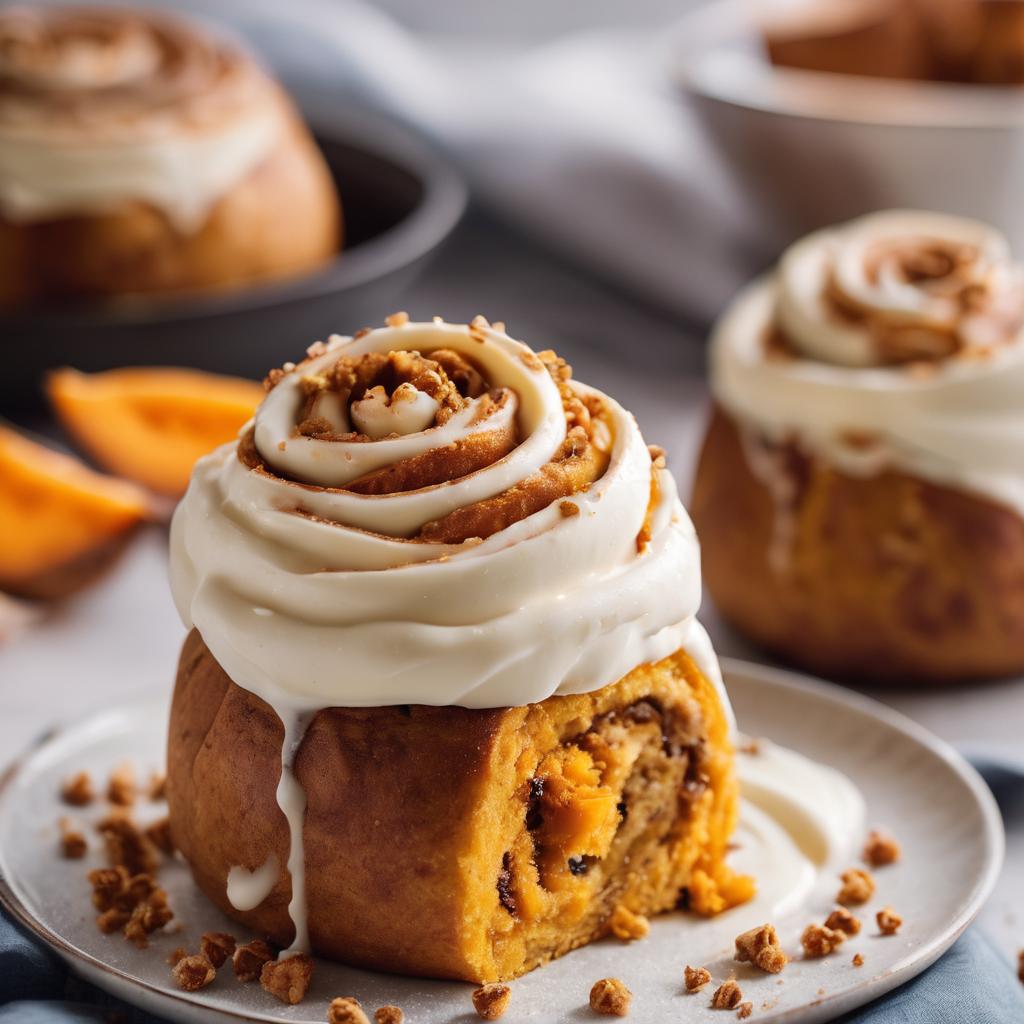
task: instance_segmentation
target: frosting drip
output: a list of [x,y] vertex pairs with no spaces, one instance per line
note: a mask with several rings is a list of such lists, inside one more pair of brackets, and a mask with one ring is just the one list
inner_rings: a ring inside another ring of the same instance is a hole
[[849,474],[867,475],[893,468],[942,485],[965,489],[1024,513],[1024,302],[1024,271],[1011,261],[1006,240],[984,224],[936,214],[898,211],[875,215],[807,237],[786,253],[776,274],[754,283],[740,295],[717,326],[712,343],[712,387],[717,400],[737,421],[774,443],[793,441]]
[[279,91],[249,56],[235,46],[168,15],[112,9],[11,7],[0,11],[0,213],[14,221],[30,221],[68,214],[110,210],[129,200],[145,201],[162,210],[181,230],[194,230],[202,223],[211,205],[270,152],[283,127],[283,106]]
[[[492,707],[521,705],[556,694],[595,690],[684,646],[719,686],[717,663],[695,615],[700,601],[699,553],[694,531],[661,458],[653,460],[632,416],[611,399],[572,380],[569,369],[551,353],[538,354],[479,319],[469,326],[406,323],[315,346],[306,362],[272,375],[273,387],[238,444],[227,445],[200,461],[172,525],[172,586],[181,618],[196,628],[232,679],[279,707],[299,712],[327,707],[414,703]],[[378,412],[411,406],[430,423],[399,419],[389,434],[359,432],[358,412],[369,400]]]

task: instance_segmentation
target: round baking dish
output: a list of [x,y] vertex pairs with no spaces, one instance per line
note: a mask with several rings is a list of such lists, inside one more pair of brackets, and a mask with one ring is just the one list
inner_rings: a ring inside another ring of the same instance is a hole
[[347,111],[326,117],[321,112],[311,125],[343,199],[346,247],[322,270],[293,279],[214,294],[122,300],[115,304],[42,308],[0,316],[0,341],[6,364],[0,378],[0,409],[5,412],[41,403],[40,379],[47,369],[66,364],[89,372],[121,365],[186,365],[218,372],[257,376],[279,358],[282,337],[320,339],[340,325],[376,322],[392,310],[402,291],[454,229],[465,208],[467,192],[461,177],[436,151],[413,133],[376,115]]

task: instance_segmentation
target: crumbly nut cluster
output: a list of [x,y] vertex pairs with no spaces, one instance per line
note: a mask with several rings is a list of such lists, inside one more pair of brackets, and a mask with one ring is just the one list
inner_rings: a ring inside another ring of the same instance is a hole
[[508,985],[497,983],[490,983],[477,988],[472,994],[472,1002],[477,1015],[484,1020],[495,1020],[501,1017],[508,1008],[511,998],[511,990]]
[[632,998],[632,993],[622,981],[616,978],[604,978],[595,982],[591,989],[589,997],[589,1005],[594,1012],[604,1015],[624,1017],[628,1014]]
[[392,1005],[385,1005],[377,1009],[374,1014],[375,1024],[403,1024],[404,1018],[404,1013],[398,1006]]
[[835,908],[825,922],[825,927],[842,932],[849,936],[857,935],[861,929],[861,922],[845,907]]
[[126,762],[118,766],[112,771],[108,781],[107,794],[108,801],[116,806],[127,807],[135,803],[137,791],[135,772],[131,764]]
[[644,916],[633,912],[625,906],[620,904],[614,910],[609,921],[609,929],[612,935],[622,941],[629,942],[641,939],[648,935],[650,928],[649,920]]
[[743,1020],[749,1018],[753,1011],[753,1002],[747,1001],[740,1004],[737,1008],[737,1018]]
[[854,967],[859,967],[863,966],[864,962],[864,958],[862,954],[858,952],[854,955],[852,959],[852,963]]
[[901,856],[901,847],[899,843],[891,834],[879,829],[875,829],[870,832],[862,853],[863,860],[870,866],[875,868],[889,865],[899,860]]
[[813,959],[827,956],[834,952],[845,940],[846,936],[845,932],[824,925],[810,924],[805,929],[801,937],[801,941],[805,958]]
[[694,968],[687,964],[684,971],[684,984],[687,992],[696,992],[712,980],[711,974],[704,966]]
[[61,818],[59,822],[60,835],[59,840],[60,855],[66,859],[80,859],[84,857],[88,849],[88,845],[85,835],[67,818]]
[[216,971],[210,960],[204,955],[200,953],[186,956],[180,959],[172,969],[172,974],[179,987],[188,992],[194,992],[212,983],[216,975]]
[[207,956],[217,969],[223,966],[227,959],[236,952],[236,940],[232,935],[220,932],[206,932],[201,936],[200,945],[200,951]]
[[128,816],[122,812],[115,812],[98,823],[97,828],[104,840],[108,859],[111,864],[124,866],[130,874],[153,874],[158,866],[157,852],[152,843]]
[[875,883],[871,873],[859,868],[850,868],[841,875],[842,885],[836,897],[836,902],[845,906],[865,904],[875,892]]
[[735,938],[735,959],[740,962],[749,962],[761,970],[773,974],[781,972],[787,964],[788,959],[779,942],[775,928],[770,923],[746,931]]
[[876,920],[880,933],[887,936],[896,934],[901,926],[903,922],[902,918],[892,907],[887,905],[881,909],[876,913]]
[[166,892],[157,886],[152,876],[146,873],[131,875],[122,864],[111,868],[93,870],[88,877],[93,889],[92,902],[100,912],[97,921],[98,929],[107,934],[123,930],[124,936],[141,948],[148,946],[148,936],[171,921],[174,915],[168,905]]
[[259,980],[263,966],[274,958],[274,954],[268,944],[263,939],[256,939],[248,943],[238,946],[235,950],[232,959],[232,966],[235,977],[240,981],[248,983]]
[[72,776],[64,782],[61,791],[61,799],[66,803],[72,806],[84,806],[93,802],[97,796],[89,772],[82,771]]
[[270,960],[263,964],[260,974],[260,983],[263,989],[288,1005],[296,1005],[303,999],[311,981],[314,969],[314,961],[308,954],[298,953],[284,959]]
[[736,1009],[741,1002],[743,997],[741,989],[735,980],[729,979],[716,989],[711,1000],[711,1006],[715,1009]]
[[329,1005],[326,1019],[329,1024],[369,1024],[369,1021],[358,1000],[352,997],[336,997]]

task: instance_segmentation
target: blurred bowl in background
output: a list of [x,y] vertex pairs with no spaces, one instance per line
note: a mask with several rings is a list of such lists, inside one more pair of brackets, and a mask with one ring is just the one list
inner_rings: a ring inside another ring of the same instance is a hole
[[300,358],[306,345],[331,333],[379,321],[456,226],[466,206],[467,191],[463,180],[444,158],[413,133],[376,115],[346,110],[328,118],[321,112],[311,126],[344,201],[346,247],[326,268],[304,276],[213,295],[139,299],[106,306],[85,306],[56,310],[37,309],[0,316],[0,335],[5,355],[5,371],[0,377],[0,410],[8,412],[42,403],[40,380],[46,369],[67,364],[88,372],[123,365],[179,365],[258,378],[287,357]]
[[770,256],[809,231],[879,209],[902,207],[920,208],[974,217],[999,227],[1017,251],[1024,251],[1024,204],[1020,200],[1024,168],[1024,89],[886,79],[775,67],[769,63],[748,2],[721,0],[679,22],[678,43],[674,49],[675,76],[716,146],[763,218],[764,256]]

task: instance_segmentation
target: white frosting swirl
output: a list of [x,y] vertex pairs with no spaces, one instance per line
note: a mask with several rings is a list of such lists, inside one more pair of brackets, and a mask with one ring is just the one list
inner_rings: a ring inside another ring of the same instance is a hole
[[[1024,513],[1024,309],[1020,268],[1010,262],[1005,239],[982,224],[945,216],[903,211],[874,215],[836,229],[816,233],[793,247],[783,258],[779,272],[749,285],[720,320],[712,339],[711,382],[716,399],[735,419],[774,441],[794,440],[849,474],[866,475],[893,468],[936,483],[968,490]],[[940,265],[951,253],[948,274]]]
[[161,13],[110,9],[10,7],[0,11],[0,215],[13,222],[28,222],[73,214],[110,212],[128,201],[143,201],[161,210],[184,233],[199,229],[215,202],[265,158],[283,134],[286,106],[279,90],[246,53],[196,26]]
[[[720,688],[719,671],[705,634],[695,619],[700,599],[699,549],[668,470],[656,469],[659,496],[648,522],[653,462],[632,415],[602,395],[612,434],[608,467],[589,487],[550,504],[484,539],[451,544],[411,539],[424,524],[506,491],[546,467],[568,436],[561,394],[547,369],[525,345],[490,327],[449,325],[436,321],[378,329],[353,339],[334,337],[323,352],[282,378],[255,415],[253,442],[269,471],[241,461],[232,443],[201,460],[172,524],[171,583],[181,618],[197,629],[232,680],[292,713],[332,706],[370,706],[412,703],[490,707],[522,705],[556,694],[592,691],[683,646]],[[474,400],[439,426],[378,439],[300,436],[294,428],[304,400],[303,378],[325,371],[345,355],[450,349],[476,364],[492,389],[507,389],[514,401],[500,402],[490,418],[477,422]],[[337,489],[357,477],[506,422],[517,419],[519,442],[503,457],[468,475],[414,490],[374,495]],[[647,520],[649,543],[637,544]],[[576,395],[597,394],[573,382]],[[579,514],[561,508],[570,499]]]

